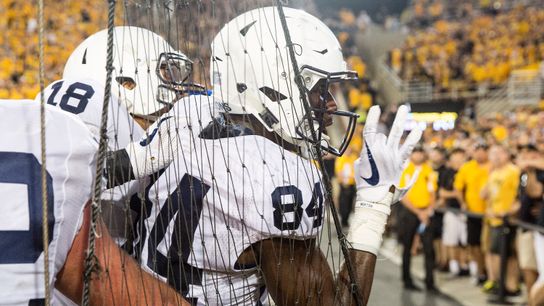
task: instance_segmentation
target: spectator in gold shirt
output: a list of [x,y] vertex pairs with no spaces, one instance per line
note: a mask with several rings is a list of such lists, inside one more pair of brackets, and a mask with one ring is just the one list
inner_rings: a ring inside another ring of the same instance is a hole
[[[481,143],[477,144],[472,154],[472,159],[464,164],[459,170],[456,175],[454,183],[454,187],[458,194],[462,208],[472,213],[481,214],[485,214],[485,202],[480,193],[487,181],[489,173],[488,152],[488,145]],[[483,284],[486,278],[484,258],[481,246],[482,224],[482,219],[468,216],[467,219],[467,241],[469,257],[471,261],[469,265],[471,275],[478,279],[478,284]]]
[[[489,261],[488,282],[498,282],[500,267],[500,251],[504,246],[505,242],[508,250],[507,276],[505,282],[507,295],[512,295],[519,294],[519,271],[514,246],[515,234],[515,230],[507,226],[503,226],[503,217],[512,214],[516,209],[515,205],[519,183],[520,173],[520,169],[510,161],[510,154],[504,146],[496,145],[490,149],[490,156],[491,170],[488,181],[481,193],[487,202],[486,215],[486,220],[490,226],[490,252]],[[486,286],[491,288],[491,293],[494,286]]]
[[407,167],[402,174],[400,185],[405,186],[409,184],[415,177],[417,177],[410,190],[402,200],[404,209],[399,212],[399,233],[400,239],[403,245],[402,270],[402,275],[405,289],[414,290],[420,290],[414,284],[410,273],[411,251],[415,235],[420,234],[425,258],[425,272],[426,270],[425,283],[428,291],[434,292],[436,289],[434,284],[433,269],[435,264],[433,242],[433,233],[429,226],[429,220],[433,213],[436,195],[437,181],[437,176],[428,162],[425,151],[421,147],[414,149]]

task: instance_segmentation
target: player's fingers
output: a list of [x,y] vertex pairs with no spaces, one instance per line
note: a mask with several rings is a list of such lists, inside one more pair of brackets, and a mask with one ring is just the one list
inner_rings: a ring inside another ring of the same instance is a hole
[[402,104],[398,109],[397,113],[390,132],[389,136],[387,140],[387,145],[392,148],[398,148],[399,143],[404,131],[405,124],[408,114],[408,107]]
[[403,162],[408,159],[414,148],[417,144],[421,138],[422,134],[422,131],[418,128],[414,128],[407,137],[400,150],[401,158]]
[[373,143],[377,130],[381,111],[379,106],[376,105],[371,107],[368,113],[365,124],[363,132],[363,137],[366,142],[370,144]]

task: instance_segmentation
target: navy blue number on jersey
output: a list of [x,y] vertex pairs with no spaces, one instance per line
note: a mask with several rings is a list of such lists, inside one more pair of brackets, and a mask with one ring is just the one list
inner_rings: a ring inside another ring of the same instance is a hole
[[[271,195],[272,197],[272,202],[274,209],[273,215],[274,217],[274,223],[275,227],[281,230],[294,230],[299,228],[303,211],[302,206],[303,202],[302,193],[296,186],[291,185],[289,186],[277,187]],[[293,221],[285,222],[284,217],[286,213],[293,213]]]
[[[295,230],[299,228],[303,214],[303,210],[302,206],[303,202],[302,193],[297,187],[293,185],[278,187],[271,194],[274,210],[273,214],[274,220],[274,226],[280,230]],[[323,219],[323,195],[320,183],[316,183],[314,187],[312,198],[308,206],[305,211],[309,218],[314,218],[313,227],[317,227],[321,226]],[[289,215],[292,221],[287,221]]]
[[[59,103],[55,102],[56,97],[64,82],[62,81],[55,84],[51,87],[53,90],[46,103],[55,106],[58,104],[61,109],[68,112],[75,114],[79,114],[83,112],[88,104],[89,100],[93,96],[95,92],[93,88],[89,85],[83,83],[77,82],[70,85],[62,97]],[[69,104],[71,98],[77,100],[77,105]]]
[[[176,289],[191,302],[196,304],[196,300],[186,296],[189,292],[189,285],[201,285],[202,270],[191,266],[187,263],[191,250],[191,246],[193,242],[196,229],[199,222],[203,206],[204,198],[210,187],[202,182],[198,179],[187,174],[185,174],[176,189],[170,196],[167,201],[162,207],[154,225],[149,235],[148,250],[148,259],[147,266],[160,275],[168,279],[168,283]],[[171,244],[168,252],[168,256],[163,255],[157,248],[165,236],[167,228],[171,221],[175,216],[174,229],[171,240]]]
[[[41,182],[41,165],[34,155],[29,153],[11,152],[0,152],[0,184],[19,184],[26,185],[27,195],[5,195],[11,197],[26,197],[26,202],[28,202],[29,222],[29,226],[28,230],[4,230],[0,231],[0,264],[32,264],[36,262],[44,249],[42,237],[43,232],[42,223],[42,205]],[[55,220],[53,211],[54,201],[52,179],[48,172],[46,180],[47,189],[49,242],[52,240]]]
[[305,211],[310,218],[314,218],[313,227],[318,227],[322,225],[323,219],[323,194],[320,183],[316,183],[314,187],[312,198],[308,206]]

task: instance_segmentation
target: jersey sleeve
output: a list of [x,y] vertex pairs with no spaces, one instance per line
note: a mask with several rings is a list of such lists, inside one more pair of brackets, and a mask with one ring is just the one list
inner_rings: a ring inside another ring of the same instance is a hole
[[190,126],[190,130],[194,133],[199,134],[217,114],[217,109],[216,102],[211,97],[200,95],[191,95],[185,97],[178,101],[170,111],[165,116],[174,116],[178,122],[178,127]]
[[96,155],[98,144],[95,138],[80,121],[56,110],[49,111],[51,119],[47,127],[48,136],[53,140],[53,132],[65,130],[66,134],[60,146],[65,147],[61,150],[66,154],[47,159],[52,177],[58,180],[62,178],[62,186],[55,186],[54,191],[58,196],[55,201],[55,224],[58,229],[54,234],[53,239],[57,241],[54,263],[55,271],[59,271],[63,266],[74,239],[81,226],[83,209],[91,197],[95,175]]

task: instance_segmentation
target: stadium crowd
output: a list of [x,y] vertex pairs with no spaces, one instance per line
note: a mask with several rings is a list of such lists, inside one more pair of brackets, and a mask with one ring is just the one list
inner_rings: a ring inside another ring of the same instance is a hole
[[[193,76],[196,83],[205,84],[209,81],[209,50],[200,46],[211,44],[211,33],[215,32],[230,18],[239,11],[245,11],[270,4],[269,0],[258,0],[250,2],[240,1],[198,2],[198,11],[182,9],[194,5],[187,2],[172,2],[178,9],[178,14],[174,16],[168,25],[151,21],[149,17],[155,20],[160,20],[159,16],[173,7],[164,7],[156,8],[144,1],[138,1],[118,2],[116,10],[116,23],[124,22],[133,25],[151,29],[163,35],[177,48],[195,61]],[[11,0],[0,0],[0,84],[0,99],[34,98],[39,91],[38,72],[39,68],[38,19],[38,6],[30,2]],[[45,83],[61,78],[65,62],[79,42],[106,26],[107,22],[107,1],[98,2],[90,6],[78,1],[59,0],[45,5],[44,10],[45,55],[44,60]],[[349,60],[351,67],[363,75],[365,67],[360,57],[353,55]],[[351,27],[349,12],[345,10],[340,13],[342,26]],[[299,2],[305,6],[306,10],[312,12],[313,0],[303,0]],[[348,39],[348,33],[339,31],[339,40]]]
[[[544,252],[543,235],[524,226],[518,226],[517,222],[544,227],[544,110],[531,107],[519,107],[515,111],[484,116],[463,116],[458,119],[454,129],[437,131],[430,127],[425,130],[421,146],[413,152],[410,163],[402,175],[401,184],[406,184],[417,173],[417,180],[390,221],[393,235],[403,247],[402,279],[406,289],[420,290],[411,278],[410,265],[412,255],[422,252],[425,258],[425,284],[428,291],[436,291],[434,273],[449,273],[453,277],[467,277],[487,295],[500,295],[501,252],[506,241],[506,263],[504,284],[505,296],[532,295],[529,305],[539,305],[535,301],[544,301]],[[479,86],[494,87],[502,85],[514,70],[538,70],[544,56],[544,37],[538,26],[544,18],[544,10],[537,7],[511,5],[507,8],[490,1],[481,1],[479,5],[473,5],[474,1],[461,1],[449,5],[443,1],[413,1],[411,31],[403,46],[389,52],[389,65],[403,80],[430,80],[439,91],[447,91],[453,88],[473,90]],[[355,195],[354,162],[362,147],[362,139],[355,138],[344,156],[335,160],[334,172],[338,186],[339,215],[344,227],[348,226],[351,204]],[[364,110],[369,101],[354,88],[347,94],[353,110]],[[391,107],[390,111],[382,116],[381,129],[388,130],[396,107]],[[340,19],[354,22],[354,17],[343,11]],[[523,291],[520,281],[526,286]]]
[[[38,24],[37,15],[38,6],[33,2],[10,0],[1,0],[0,5],[0,63],[0,99],[7,99],[32,98],[39,92],[38,75],[39,63]],[[46,80],[54,80],[60,78],[65,63],[72,51],[79,42],[100,29],[105,23],[107,15],[103,13],[107,7],[107,2],[98,2],[90,7],[83,2],[75,1],[55,1],[47,4],[44,9],[46,33],[44,39],[45,52],[44,67]]]
[[[533,243],[533,236],[541,236],[525,228],[508,225],[509,232],[504,241],[502,236],[504,216],[511,216],[532,224],[544,225],[544,211],[542,207],[542,193],[534,192],[543,184],[542,171],[544,112],[527,108],[521,108],[510,114],[479,118],[477,122],[460,122],[456,130],[445,132],[425,131],[422,148],[412,155],[412,164],[434,172],[433,175],[419,177],[414,188],[410,191],[403,203],[421,222],[429,225],[429,232],[433,240],[441,240],[439,247],[431,244],[430,248],[434,248],[439,269],[447,270],[456,275],[472,275],[486,293],[497,293],[499,276],[499,255],[503,241],[508,243],[508,259],[506,283],[506,295],[519,295],[519,267],[524,273],[523,278],[529,292],[536,279],[538,262]],[[414,252],[410,244],[405,244],[404,254]],[[468,217],[450,209],[460,209],[469,213]],[[401,225],[399,231],[407,234]],[[405,175],[409,175],[410,166]]]
[[504,83],[512,71],[529,69],[536,70],[544,57],[544,35],[539,26],[544,19],[544,10],[537,6],[517,6],[506,9],[487,9],[471,5],[472,1],[456,2],[454,11],[444,8],[442,1],[416,1],[413,8],[414,20],[410,33],[401,47],[393,49],[389,54],[389,65],[403,80],[431,80],[438,91],[447,91],[453,89],[473,89],[479,86],[497,87]]
[[[454,277],[472,277],[473,283],[482,287],[482,291],[488,294],[499,294],[501,246],[506,240],[508,261],[506,272],[505,287],[507,296],[521,295],[520,274],[528,294],[535,285],[532,295],[542,295],[544,291],[544,252],[543,236],[537,232],[515,224],[515,220],[539,226],[544,226],[544,111],[528,107],[521,107],[512,112],[479,117],[474,121],[463,116],[459,119],[455,128],[447,131],[434,131],[431,126],[425,130],[421,146],[412,152],[411,161],[401,177],[401,185],[408,183],[417,172],[417,179],[390,222],[397,233],[396,237],[403,247],[403,280],[406,289],[419,290],[410,276],[410,258],[422,250],[425,256],[426,284],[428,290],[436,290],[433,275],[435,271],[448,272]],[[353,163],[361,147],[362,139],[353,139],[351,148],[341,157],[336,160],[335,172],[339,187],[340,214],[343,225],[347,227],[350,208],[345,205],[347,199],[352,199],[354,190]],[[391,113],[383,115],[382,128],[386,129]],[[509,234],[502,235],[506,227]],[[510,224],[504,225],[505,217]]]

